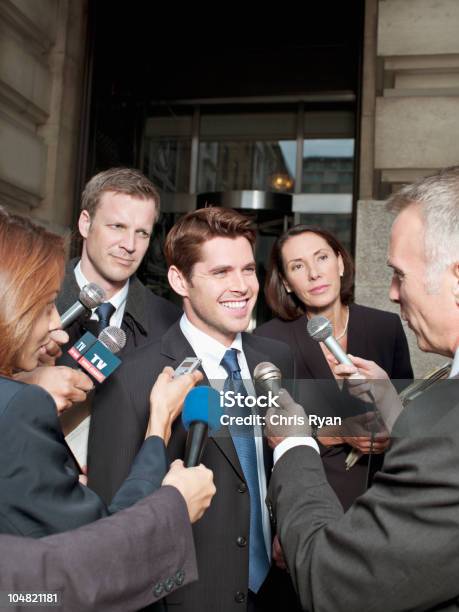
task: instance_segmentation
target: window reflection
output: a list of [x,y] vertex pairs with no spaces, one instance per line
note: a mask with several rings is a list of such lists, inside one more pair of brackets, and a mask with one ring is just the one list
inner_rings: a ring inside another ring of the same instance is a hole
[[354,147],[354,139],[309,139],[304,141],[303,155],[302,193],[352,193],[353,187]]
[[294,192],[295,141],[256,140],[228,141],[206,141],[200,143],[199,154],[198,192],[252,189],[260,190],[290,192]]

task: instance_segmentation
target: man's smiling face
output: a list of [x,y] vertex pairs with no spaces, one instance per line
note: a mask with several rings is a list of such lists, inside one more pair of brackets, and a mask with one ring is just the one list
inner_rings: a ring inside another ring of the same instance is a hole
[[182,280],[184,290],[179,292],[184,298],[184,309],[187,316],[194,325],[223,344],[229,346],[237,333],[245,330],[248,326],[253,309],[255,305],[259,289],[253,252],[250,242],[244,237],[231,238],[216,237],[201,245],[200,260],[193,267],[189,281]]

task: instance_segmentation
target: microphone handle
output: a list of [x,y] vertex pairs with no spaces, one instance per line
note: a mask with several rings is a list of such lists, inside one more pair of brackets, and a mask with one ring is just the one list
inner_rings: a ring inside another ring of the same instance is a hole
[[[353,364],[335,338],[331,335],[323,342],[340,364],[353,366]],[[346,470],[351,469],[359,460],[363,455],[363,453],[357,449],[353,448],[346,457]],[[375,403],[375,399],[371,390],[368,390],[367,394],[372,403]],[[370,467],[371,456],[370,454],[369,467]],[[357,374],[352,376],[358,377]]]
[[184,463],[185,467],[195,467],[201,463],[201,459],[208,435],[208,425],[201,421],[196,421],[191,424],[187,437]]
[[84,313],[88,310],[81,302],[77,302],[61,315],[61,325],[63,329],[67,328],[69,326]]
[[325,345],[335,357],[339,363],[346,365],[353,366],[353,364],[335,338],[331,334],[327,339],[323,340]]

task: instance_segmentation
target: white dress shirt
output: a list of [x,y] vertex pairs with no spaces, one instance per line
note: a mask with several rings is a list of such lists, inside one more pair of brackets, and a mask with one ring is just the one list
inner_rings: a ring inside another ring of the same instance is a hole
[[[110,303],[115,307],[115,311],[110,319],[110,325],[121,327],[127,300],[129,288],[129,278],[123,287],[110,298]],[[85,277],[81,269],[81,262],[78,263],[74,270],[75,278],[76,282],[81,289],[90,282]],[[91,320],[99,320],[95,312],[95,307],[92,311]]]
[[[66,436],[66,440],[80,466],[87,466],[87,457],[88,441],[90,422],[90,416],[88,416],[79,423],[77,427]],[[115,307],[115,311],[110,319],[110,325],[121,327],[126,305],[129,287],[129,279],[125,284],[117,293],[113,295],[109,301]],[[89,283],[81,269],[81,262],[78,263],[74,270],[75,279],[80,289]],[[90,320],[99,320],[93,308]]]
[[[238,333],[230,347],[225,346],[199,329],[189,321],[184,313],[180,321],[181,331],[190,344],[196,356],[202,360],[202,367],[211,385],[219,391],[223,389],[224,382],[227,377],[227,373],[224,367],[220,364],[226,351],[230,348],[236,349],[238,361],[244,385],[249,395],[255,395],[255,390],[252,383],[251,376],[243,350],[241,334]],[[258,478],[262,515],[263,531],[268,558],[271,559],[271,532],[269,516],[265,502],[267,491],[266,475],[264,465],[263,440],[261,427],[255,425],[255,440]]]

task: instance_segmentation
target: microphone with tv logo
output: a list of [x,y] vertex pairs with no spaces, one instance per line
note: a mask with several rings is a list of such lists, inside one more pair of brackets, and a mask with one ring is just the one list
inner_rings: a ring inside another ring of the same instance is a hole
[[[324,316],[316,316],[309,319],[307,326],[307,330],[311,338],[318,342],[323,342],[328,349],[333,355],[338,362],[345,365],[355,366],[346,354],[333,335],[333,327],[330,321]],[[349,453],[346,459],[346,469],[348,470],[356,464],[363,454],[358,450],[354,448]],[[371,391],[367,391],[370,402],[374,403],[374,397]],[[351,375],[350,378],[363,378],[357,373]]]
[[88,331],[73,345],[68,352],[84,372],[90,375],[96,382],[101,383],[117,369],[121,363],[121,360],[115,356],[126,344],[126,334],[122,329],[114,326],[108,326],[101,332],[97,338]]
[[223,413],[220,403],[220,394],[214,389],[208,386],[199,386],[190,390],[185,399],[182,415],[182,422],[188,433],[187,437],[184,462],[185,467],[194,467],[200,464],[202,455],[207,441],[209,432],[213,433],[218,431],[221,426],[221,417]]
[[61,315],[61,323],[62,329],[66,329],[68,327],[83,314],[89,315],[91,314],[91,310],[97,307],[105,301],[105,291],[95,283],[89,283],[82,288],[79,294],[78,299],[72,306]]

